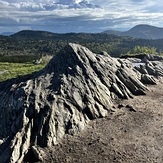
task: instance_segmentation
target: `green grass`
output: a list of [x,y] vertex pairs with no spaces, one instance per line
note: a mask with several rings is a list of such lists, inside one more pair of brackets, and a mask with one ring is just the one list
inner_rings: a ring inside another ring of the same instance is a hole
[[15,78],[29,74],[34,73],[32,72],[38,71],[44,68],[46,64],[37,64],[37,65],[29,63],[12,63],[4,62],[0,62],[0,72],[5,71],[4,73],[0,74],[0,82],[4,81],[8,79]]

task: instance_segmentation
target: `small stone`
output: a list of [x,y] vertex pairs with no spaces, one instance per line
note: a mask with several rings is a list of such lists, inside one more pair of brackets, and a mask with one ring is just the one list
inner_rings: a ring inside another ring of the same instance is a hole
[[133,112],[137,112],[136,111],[133,106],[129,105],[125,105],[127,106],[125,107],[129,109],[129,111]]
[[34,146],[31,147],[31,148],[36,160],[41,161],[43,161],[44,152],[40,149]]
[[3,144],[4,141],[0,139],[0,145]]
[[119,104],[118,107],[120,109],[124,107],[124,105],[123,104]]

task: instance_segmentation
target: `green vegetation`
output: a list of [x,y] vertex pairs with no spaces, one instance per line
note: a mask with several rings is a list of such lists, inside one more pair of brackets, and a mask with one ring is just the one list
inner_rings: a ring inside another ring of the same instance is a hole
[[14,63],[0,62],[0,82],[3,81],[7,80],[8,79],[15,78],[29,74],[34,73],[32,72],[38,71],[44,68],[45,66],[45,64],[38,64],[36,65],[28,63]]
[[[100,53],[101,51],[105,51],[112,56],[118,57],[122,54],[127,54],[130,50],[130,52],[136,47],[153,47],[156,52],[159,53],[163,51],[163,40],[161,39],[157,40],[153,40],[137,39],[131,37],[111,35],[103,33],[89,34],[91,33],[77,33],[57,34],[48,32],[38,31],[22,31],[20,32],[8,37],[0,36],[0,61],[17,62],[25,63],[26,62],[30,62],[34,59],[38,59],[43,56],[49,55],[53,56],[57,53],[70,42],[80,44],[87,47],[92,51],[96,53]],[[7,55],[9,57],[6,59]],[[8,61],[13,60],[15,61]]]
[[[114,57],[119,57],[123,54],[133,55],[141,53],[149,53],[163,55],[163,39],[155,40],[136,39],[131,37],[111,35],[103,33],[92,34],[88,33],[77,33],[57,34],[48,32],[38,31],[22,31],[10,36],[0,36],[0,81],[3,81],[12,78],[18,77],[24,75],[29,74],[35,71],[38,71],[44,67],[51,58],[55,55],[69,43],[77,43],[82,45],[88,48],[95,53],[99,53],[102,51],[106,51],[110,55]],[[35,65],[34,63],[40,63]]]
[[[3,57],[10,62],[8,62],[0,61],[0,82],[4,81],[8,79],[15,78],[29,74],[30,74],[34,72],[39,71],[45,67],[52,57],[52,56],[47,55],[38,59],[30,56],[29,57],[27,56],[24,57],[20,56],[16,56],[18,57],[12,56],[10,57],[8,56]],[[19,63],[14,63],[17,61],[19,61]],[[26,60],[26,63],[22,63],[25,62]],[[13,60],[14,59],[16,60]]]
[[36,60],[41,56],[33,55],[15,55],[11,56],[0,56],[0,62],[4,62],[15,63],[31,63],[35,60]]
[[40,61],[42,65],[43,64],[46,65],[52,58],[52,56],[48,55],[41,57]]
[[149,54],[158,55],[158,52],[155,50],[158,50],[154,47],[146,46],[135,46],[134,48],[128,51],[129,52],[125,54],[121,54],[121,57],[128,56],[134,56],[142,54]]
[[145,46],[135,46],[133,49],[128,52],[128,54],[142,54],[140,53],[147,54],[155,54],[153,55],[158,54],[155,47]]

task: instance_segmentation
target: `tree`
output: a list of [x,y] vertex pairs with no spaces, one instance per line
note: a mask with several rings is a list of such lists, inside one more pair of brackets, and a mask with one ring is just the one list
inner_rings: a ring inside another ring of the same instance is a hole
[[145,46],[135,46],[130,52],[129,50],[129,54],[138,54],[143,53],[147,54],[148,53],[153,54],[157,54],[157,50],[156,52],[157,49],[155,47]]

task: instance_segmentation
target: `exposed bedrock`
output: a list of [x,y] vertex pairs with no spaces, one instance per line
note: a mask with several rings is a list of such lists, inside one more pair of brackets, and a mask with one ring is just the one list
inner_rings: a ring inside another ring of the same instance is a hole
[[69,44],[53,58],[45,68],[40,72],[17,79],[13,79],[0,84],[0,162],[21,162],[31,148],[34,154],[40,160],[41,156],[37,154],[37,147],[49,147],[57,143],[66,134],[74,134],[82,130],[84,127],[90,120],[107,116],[112,111],[113,105],[113,101],[120,98],[123,99],[131,98],[135,95],[140,95],[145,94],[146,86],[141,82],[143,81],[154,82],[147,76],[141,77],[141,73],[137,71],[130,63],[119,59],[113,58],[104,52],[101,54],[95,54],[86,48],[76,44]]

